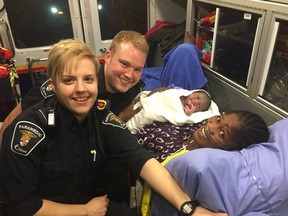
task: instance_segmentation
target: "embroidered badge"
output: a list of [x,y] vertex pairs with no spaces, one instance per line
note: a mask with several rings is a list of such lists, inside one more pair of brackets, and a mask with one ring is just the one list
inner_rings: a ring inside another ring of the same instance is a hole
[[25,156],[29,155],[30,152],[45,138],[45,134],[43,130],[37,125],[31,122],[25,121],[21,121],[15,126],[11,143],[11,147],[12,151],[18,154]]
[[99,99],[97,102],[97,109],[100,110],[104,110],[107,104],[107,102],[108,101],[104,100]]
[[117,116],[113,113],[111,112],[109,112],[105,119],[104,118],[103,124],[110,125],[116,127],[122,128],[123,129],[127,128],[127,125]]
[[55,95],[55,94],[50,83],[50,79],[47,80],[41,85],[40,90],[43,97],[45,98]]

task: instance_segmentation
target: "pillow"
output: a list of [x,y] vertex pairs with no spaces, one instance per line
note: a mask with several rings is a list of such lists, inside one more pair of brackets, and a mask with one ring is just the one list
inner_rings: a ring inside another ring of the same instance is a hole
[[[199,149],[191,151],[173,159],[169,162],[165,166],[182,188],[192,199],[196,199],[200,202],[202,206],[216,212],[226,212],[230,215],[287,215],[288,207],[288,119],[284,119],[275,123],[269,127],[270,137],[268,143],[255,144],[243,150],[230,152],[216,149]],[[151,207],[152,215],[177,215],[177,210],[160,196],[155,193],[151,199]]]

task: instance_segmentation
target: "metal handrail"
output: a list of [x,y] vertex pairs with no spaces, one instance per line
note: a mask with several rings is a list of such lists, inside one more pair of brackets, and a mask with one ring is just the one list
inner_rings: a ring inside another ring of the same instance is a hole
[[48,58],[34,58],[36,59],[30,58],[25,59],[27,60],[28,64],[28,70],[31,78],[32,84],[33,85],[37,84],[36,83],[35,77],[34,77],[33,73],[33,69],[32,65],[37,62],[37,63],[39,62],[43,62],[48,60]]

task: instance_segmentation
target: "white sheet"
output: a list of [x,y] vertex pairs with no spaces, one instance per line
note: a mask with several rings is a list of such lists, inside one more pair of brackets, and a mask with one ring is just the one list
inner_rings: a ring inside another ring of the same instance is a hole
[[207,111],[203,111],[194,113],[190,116],[188,116],[184,113],[182,103],[181,105],[180,96],[186,96],[200,89],[194,90],[174,89],[170,89],[162,92],[157,92],[148,97],[147,96],[150,91],[143,91],[139,93],[140,101],[133,107],[136,108],[142,106],[141,111],[134,116],[127,122],[127,126],[129,130],[133,133],[135,133],[141,128],[148,124],[152,123],[153,121],[157,121],[164,122],[168,121],[176,125],[182,125],[186,123],[196,123],[216,115],[219,115],[219,109],[215,102],[211,101],[211,105]]

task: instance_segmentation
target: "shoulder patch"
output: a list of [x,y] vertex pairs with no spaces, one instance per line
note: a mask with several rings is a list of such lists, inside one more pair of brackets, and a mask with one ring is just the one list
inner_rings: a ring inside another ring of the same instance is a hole
[[16,124],[14,130],[11,143],[11,150],[14,152],[23,156],[27,156],[45,137],[45,134],[43,130],[37,125],[31,122],[27,121],[21,121]]
[[40,90],[41,93],[44,98],[45,98],[55,95],[55,94],[52,88],[50,83],[50,79],[47,80],[41,85]]
[[117,116],[113,113],[111,112],[109,112],[103,121],[103,124],[108,125],[110,125],[116,127],[123,128],[121,129],[126,129],[127,127],[127,126],[124,121],[123,121]]

